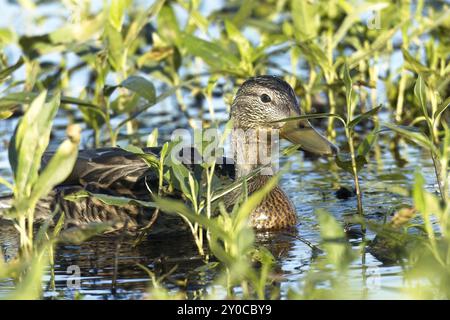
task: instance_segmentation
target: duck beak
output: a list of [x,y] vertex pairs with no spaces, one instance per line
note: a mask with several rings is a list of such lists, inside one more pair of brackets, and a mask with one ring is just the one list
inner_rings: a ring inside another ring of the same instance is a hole
[[302,120],[291,121],[287,121],[285,125],[281,128],[280,132],[280,136],[294,144],[298,144],[302,150],[321,155],[336,155],[339,149],[332,143],[318,132],[309,122],[309,121],[301,119]]

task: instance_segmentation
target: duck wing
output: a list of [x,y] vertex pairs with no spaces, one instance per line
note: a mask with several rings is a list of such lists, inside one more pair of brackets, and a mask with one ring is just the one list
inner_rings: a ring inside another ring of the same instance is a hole
[[[143,194],[148,195],[148,187],[157,187],[158,179],[158,173],[153,170],[139,155],[120,148],[110,147],[112,148],[104,148],[80,150],[75,164],[71,174],[60,186],[81,186],[92,192],[104,191],[109,194],[113,194],[138,198]],[[219,177],[233,180],[235,169],[233,160],[224,157],[219,160],[215,171]],[[195,148],[189,146],[180,156],[183,163],[191,163],[185,166],[194,173],[200,168],[200,164],[193,164],[194,155],[198,152]],[[161,147],[153,147],[149,148],[143,148],[144,153],[159,157],[161,151]],[[55,152],[46,152],[43,157],[41,167],[45,167]]]
[[[143,159],[138,155],[120,148],[104,148],[80,150],[74,167],[69,177],[58,187],[69,186],[80,186],[90,191],[112,194],[132,197],[137,198],[144,194],[148,195],[147,185],[152,186],[156,184],[158,180],[157,173],[153,171]],[[154,148],[145,148],[144,152],[158,157],[162,148],[156,147]],[[45,167],[53,156],[54,152],[46,152],[43,157],[41,167]]]
[[[154,208],[148,208],[133,204],[122,206],[107,205],[94,197],[84,197],[75,201],[66,200],[66,196],[79,191],[86,190],[93,193],[117,196],[123,196],[140,200],[150,200],[150,193],[148,189],[157,190],[158,186],[158,173],[153,169],[138,155],[120,148],[98,148],[79,151],[78,158],[70,175],[63,183],[59,185],[46,197],[40,200],[36,209],[36,220],[41,221],[47,219],[50,213],[58,208],[65,213],[65,227],[83,225],[92,222],[99,222],[114,221],[114,230],[121,229],[125,224],[129,230],[137,230],[145,226],[153,218]],[[155,224],[155,233],[163,230],[178,229],[186,224],[177,216],[167,215],[160,215]],[[234,179],[234,166],[230,159],[222,158],[216,168],[216,173],[220,178],[229,179]],[[191,160],[196,151],[193,147],[182,153],[182,163],[188,163],[187,158]],[[161,148],[143,148],[145,153],[159,157]],[[41,167],[46,167],[54,153],[49,152],[44,154]],[[185,166],[193,172],[202,169],[200,164],[190,164]]]

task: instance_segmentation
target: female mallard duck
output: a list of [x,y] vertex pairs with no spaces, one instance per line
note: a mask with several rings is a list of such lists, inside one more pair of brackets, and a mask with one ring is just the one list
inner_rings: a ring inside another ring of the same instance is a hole
[[[117,229],[125,225],[128,229],[135,230],[145,226],[151,220],[152,210],[133,205],[122,207],[107,205],[94,197],[88,197],[76,202],[66,200],[65,196],[75,191],[86,190],[96,193],[102,193],[132,197],[138,199],[149,199],[148,186],[152,187],[153,181],[156,187],[157,176],[139,156],[119,148],[102,148],[100,149],[80,151],[79,156],[72,173],[64,183],[56,188],[48,198],[41,201],[37,209],[36,217],[45,218],[58,206],[65,215],[65,226],[84,224],[93,221],[114,221]],[[259,76],[246,80],[238,90],[231,108],[231,118],[234,128],[232,135],[233,145],[246,154],[254,141],[237,132],[252,130],[270,132],[279,130],[280,136],[298,145],[304,150],[322,155],[330,155],[336,152],[336,147],[321,135],[305,120],[283,122],[279,121],[291,117],[299,116],[301,112],[294,92],[288,83],[275,76]],[[297,220],[295,207],[281,188],[276,185],[253,211],[250,219],[252,226],[258,229],[280,229],[295,225]],[[234,171],[236,178],[242,177],[262,164],[259,155],[255,161],[249,162],[234,158],[234,165],[220,166],[218,172]],[[248,194],[254,192],[263,186],[271,176],[259,174],[248,182]],[[155,229],[158,224],[170,229],[172,221],[165,215],[154,224]],[[159,148],[145,148],[144,152],[158,155]],[[44,165],[52,155],[47,153],[43,160]],[[271,148],[266,147],[269,157]],[[234,203],[229,198],[228,203]]]

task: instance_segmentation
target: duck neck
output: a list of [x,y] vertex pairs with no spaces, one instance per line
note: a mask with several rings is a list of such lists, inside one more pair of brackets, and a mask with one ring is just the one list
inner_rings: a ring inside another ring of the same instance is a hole
[[232,132],[232,146],[236,178],[240,178],[249,174],[258,167],[263,167],[257,176],[272,176],[278,167],[278,155],[279,139],[277,130],[265,129],[250,129],[234,128]]

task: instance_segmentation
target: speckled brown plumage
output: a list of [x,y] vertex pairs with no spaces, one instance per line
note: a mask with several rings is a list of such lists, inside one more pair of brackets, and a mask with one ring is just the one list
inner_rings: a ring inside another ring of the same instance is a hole
[[[261,230],[266,230],[270,229],[274,230],[287,228],[296,225],[297,221],[297,216],[295,207],[289,198],[285,193],[280,186],[276,186],[266,195],[258,206],[251,212],[249,219],[250,224],[256,229]],[[256,176],[248,181],[248,194],[249,196],[263,187],[266,182],[272,177],[270,176]],[[229,208],[235,203],[242,194],[242,190],[239,188],[225,199],[225,203]]]
[[281,188],[277,186],[265,197],[261,203],[252,213],[250,217],[250,221],[252,226],[257,229],[281,229],[293,226],[297,223],[297,217],[295,208],[290,200]]

